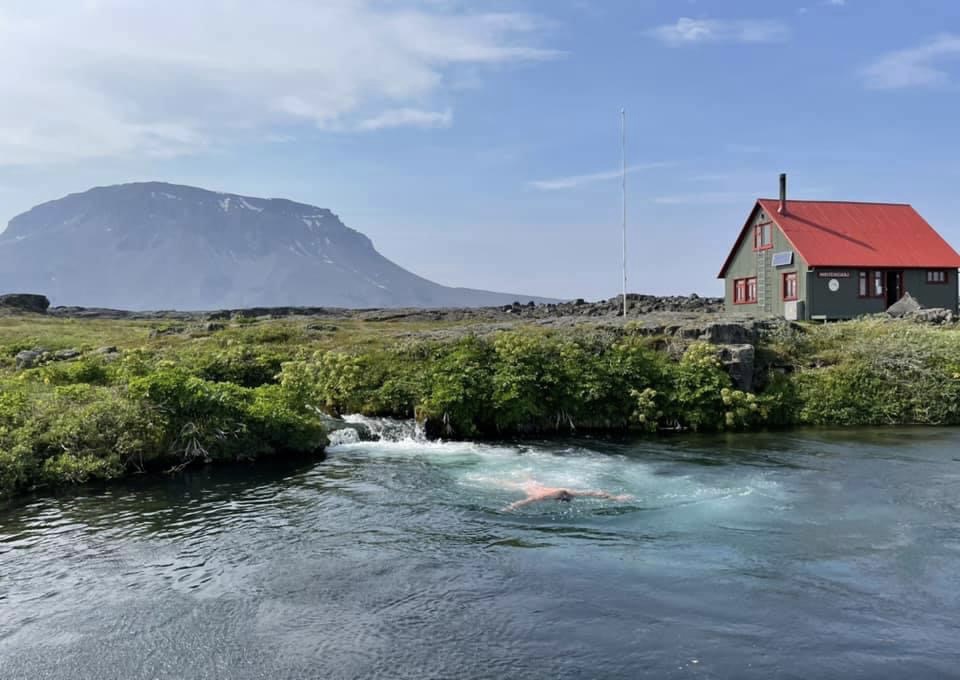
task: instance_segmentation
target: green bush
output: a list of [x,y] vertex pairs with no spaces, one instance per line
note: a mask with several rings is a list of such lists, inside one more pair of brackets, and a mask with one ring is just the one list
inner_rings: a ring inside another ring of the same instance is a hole
[[444,435],[474,436],[482,432],[491,430],[494,422],[493,381],[494,351],[488,342],[471,336],[458,341],[451,346],[436,350],[432,358],[425,393],[417,408],[417,416],[422,419],[432,419],[441,424],[441,429]]
[[86,357],[73,361],[50,363],[35,370],[44,384],[55,385],[74,385],[78,384],[99,385],[109,385],[112,380],[112,373],[109,366],[100,358]]
[[[0,429],[0,488],[7,493],[38,484],[78,483],[93,479],[110,479],[118,476],[128,469],[140,469],[159,453],[164,423],[162,417],[145,405],[111,388],[86,385],[69,385],[45,392],[24,392],[15,397],[5,394],[0,412],[4,424]],[[18,411],[15,416],[8,411],[15,400]]]
[[492,398],[496,425],[500,430],[513,431],[522,428],[544,429],[570,425],[572,408],[571,380],[568,372],[571,364],[576,361],[575,350],[554,336],[530,332],[508,332],[497,335],[493,342],[494,355],[493,390]]
[[717,356],[716,349],[705,343],[694,343],[685,352],[678,363],[674,372],[674,385],[671,402],[671,416],[680,425],[694,431],[723,429],[727,422],[727,412],[723,391],[731,388],[732,382]]
[[248,435],[246,445],[257,448],[245,450],[244,456],[271,454],[283,452],[298,453],[314,453],[320,451],[327,443],[326,434],[315,413],[302,409],[291,408],[281,387],[276,385],[268,385],[253,389],[242,414]]
[[907,322],[875,321],[869,320],[848,324],[837,324],[819,331],[821,350],[807,359],[808,365],[800,370],[796,379],[800,404],[800,421],[807,424],[830,425],[957,424],[960,420],[960,334],[954,329],[926,327]]
[[322,426],[318,419],[305,410],[297,411],[291,408],[280,388],[246,388],[229,383],[215,383],[192,375],[182,369],[168,368],[134,380],[130,384],[130,393],[154,406],[166,419],[164,449],[186,464],[195,459],[214,460],[251,458],[280,451],[301,452],[314,452],[322,449],[326,441]]
[[234,347],[200,357],[195,367],[196,374],[203,379],[214,382],[227,382],[246,387],[254,387],[275,383],[281,368],[283,357],[275,353],[260,353],[248,347]]
[[583,354],[570,364],[570,376],[573,383],[576,421],[593,427],[624,428],[634,422],[644,429],[654,428],[663,415],[667,394],[671,388],[671,367],[665,354],[652,350],[647,339],[629,336],[608,347],[592,344],[584,348]]

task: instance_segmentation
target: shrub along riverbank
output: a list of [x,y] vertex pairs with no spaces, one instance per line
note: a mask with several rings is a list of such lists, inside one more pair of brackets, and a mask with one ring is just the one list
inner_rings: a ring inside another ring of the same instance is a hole
[[502,330],[481,326],[350,321],[317,323],[302,319],[268,320],[157,328],[156,322],[84,321],[23,316],[0,318],[0,495],[10,495],[30,489],[181,467],[197,462],[248,459],[273,455],[322,453],[326,440],[319,412],[417,417],[432,436],[472,438],[592,430],[741,430],[802,425],[960,424],[960,330],[887,320],[868,320],[824,326],[782,326],[757,340],[757,374],[752,392],[735,389],[714,345],[644,332],[640,324],[584,324],[556,329],[522,325]]

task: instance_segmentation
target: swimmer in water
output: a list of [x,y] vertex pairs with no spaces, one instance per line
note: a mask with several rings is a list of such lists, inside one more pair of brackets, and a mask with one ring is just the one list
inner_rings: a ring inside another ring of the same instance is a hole
[[538,502],[550,500],[556,500],[560,502],[569,502],[578,497],[587,497],[618,501],[625,501],[634,499],[629,495],[615,495],[601,490],[580,490],[557,487],[550,487],[534,482],[530,482],[519,486],[528,494],[526,498],[506,506],[503,511],[511,511]]

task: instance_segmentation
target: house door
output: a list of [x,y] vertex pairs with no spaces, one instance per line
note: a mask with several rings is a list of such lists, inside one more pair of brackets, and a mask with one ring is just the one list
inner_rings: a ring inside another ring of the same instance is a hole
[[903,295],[903,271],[888,271],[886,274],[886,305],[889,307],[899,300]]

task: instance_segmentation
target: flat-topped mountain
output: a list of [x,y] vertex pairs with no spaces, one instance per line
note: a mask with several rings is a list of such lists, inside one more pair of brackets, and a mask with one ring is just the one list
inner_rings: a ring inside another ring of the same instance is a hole
[[0,237],[0,290],[25,290],[47,295],[55,304],[140,309],[205,309],[295,305],[351,307],[416,307],[485,306],[540,299],[533,297],[443,286],[413,274],[382,256],[365,235],[348,227],[330,210],[283,199],[266,199],[219,193],[191,187],[149,182],[96,188],[37,206],[12,220]]

